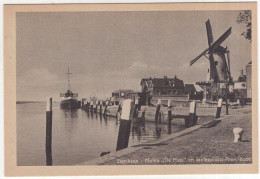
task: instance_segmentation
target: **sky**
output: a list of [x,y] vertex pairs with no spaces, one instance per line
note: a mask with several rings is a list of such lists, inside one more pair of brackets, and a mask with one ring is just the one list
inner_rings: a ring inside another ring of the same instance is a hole
[[17,101],[24,101],[45,100],[49,96],[59,101],[59,93],[67,91],[67,78],[66,73],[69,65],[71,74],[71,90],[80,94],[78,98],[95,96],[99,98],[111,97],[112,91],[120,89],[132,89],[136,91],[141,91],[140,83],[142,78],[167,76],[172,77],[176,76],[186,83],[193,83],[206,80],[207,69],[209,68],[209,61],[204,57],[200,58],[195,64],[189,67],[189,62],[208,47],[205,23],[210,18],[214,40],[221,36],[228,28],[232,26],[232,33],[222,44],[223,48],[227,46],[230,50],[231,74],[235,80],[239,74],[239,70],[244,69],[246,64],[251,61],[251,43],[242,36],[245,26],[235,22],[240,11],[159,11],[149,12],[32,12],[20,12],[16,14],[16,49]]

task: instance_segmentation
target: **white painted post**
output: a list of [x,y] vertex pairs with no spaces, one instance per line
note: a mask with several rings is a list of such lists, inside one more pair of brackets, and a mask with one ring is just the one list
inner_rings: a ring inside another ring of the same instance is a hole
[[188,118],[185,118],[185,126],[188,127],[194,126],[197,122],[196,109],[196,107],[197,103],[195,101],[191,101],[190,103],[189,116]]
[[46,113],[46,144],[45,148],[46,152],[46,165],[52,165],[52,151],[51,153],[52,145],[52,98],[47,98]]
[[128,147],[129,138],[130,134],[131,123],[132,115],[134,109],[132,100],[131,99],[127,99],[123,101],[121,117],[119,130],[118,135],[117,145],[116,149],[117,151],[125,148]]
[[220,118],[221,110],[222,106],[222,102],[223,100],[221,97],[218,101],[218,103],[216,115],[216,119],[219,118]]

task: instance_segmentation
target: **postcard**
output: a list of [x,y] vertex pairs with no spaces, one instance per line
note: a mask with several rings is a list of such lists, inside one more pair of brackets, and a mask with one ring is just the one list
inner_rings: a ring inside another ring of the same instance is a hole
[[229,174],[258,173],[257,64],[257,3],[172,3],[140,4],[66,4],[4,5],[4,43],[5,159],[5,176],[62,176],[119,175],[216,174]]

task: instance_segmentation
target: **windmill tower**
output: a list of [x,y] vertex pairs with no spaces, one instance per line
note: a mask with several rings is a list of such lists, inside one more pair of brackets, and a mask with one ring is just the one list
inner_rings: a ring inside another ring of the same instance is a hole
[[225,48],[221,46],[221,44],[231,33],[231,27],[221,36],[215,41],[214,42],[213,35],[211,25],[209,20],[206,21],[206,26],[208,41],[208,47],[194,59],[190,61],[190,66],[192,65],[203,56],[207,58],[208,59],[210,64],[208,81],[200,82],[196,83],[198,84],[202,86],[203,86],[204,93],[203,97],[204,101],[206,100],[207,96],[207,87],[212,89],[208,91],[213,92],[211,95],[210,93],[208,98],[212,98],[214,94],[215,91],[216,94],[224,83],[230,83],[232,80],[230,70],[230,66],[229,51],[227,47]]

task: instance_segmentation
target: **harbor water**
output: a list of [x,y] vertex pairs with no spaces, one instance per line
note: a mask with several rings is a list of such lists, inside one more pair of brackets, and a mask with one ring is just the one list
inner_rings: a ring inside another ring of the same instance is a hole
[[[83,162],[100,156],[101,152],[114,152],[116,148],[119,127],[120,123],[115,118],[111,117],[104,118],[98,114],[92,114],[80,109],[76,110],[68,110],[60,109],[59,102],[54,102],[53,105],[52,132],[52,165],[76,165]],[[46,165],[46,154],[45,150],[46,130],[46,121],[45,102],[37,102],[33,103],[19,103],[16,105],[17,127],[17,166],[42,166]],[[152,122],[145,122],[141,123],[132,123],[129,141],[129,146],[138,144],[168,135],[168,128],[166,124],[156,124]],[[171,133],[177,132],[182,130],[186,127],[179,125],[172,125]]]

